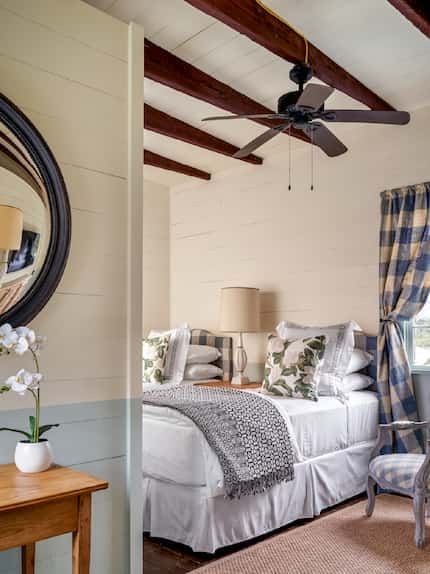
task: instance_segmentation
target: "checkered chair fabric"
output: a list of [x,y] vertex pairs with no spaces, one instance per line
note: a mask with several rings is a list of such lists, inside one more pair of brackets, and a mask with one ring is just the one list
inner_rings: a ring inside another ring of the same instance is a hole
[[385,488],[389,487],[396,491],[402,492],[406,491],[412,495],[414,488],[414,481],[417,473],[425,459],[425,454],[389,454],[387,455],[381,455],[376,457],[370,462],[369,471],[375,480]]

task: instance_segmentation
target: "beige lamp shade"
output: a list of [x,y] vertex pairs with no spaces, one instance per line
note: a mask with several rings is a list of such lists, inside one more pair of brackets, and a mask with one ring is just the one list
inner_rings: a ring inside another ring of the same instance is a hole
[[5,250],[18,250],[21,246],[23,226],[23,214],[21,210],[14,207],[4,205],[0,205],[0,249]]
[[260,306],[259,289],[244,287],[230,287],[221,289],[221,297],[220,330],[227,332],[257,332],[260,328]]

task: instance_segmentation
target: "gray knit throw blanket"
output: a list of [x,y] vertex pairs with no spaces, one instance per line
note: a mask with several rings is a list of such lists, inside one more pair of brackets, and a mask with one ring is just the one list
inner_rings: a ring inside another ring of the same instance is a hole
[[294,455],[287,426],[281,414],[274,405],[258,394],[224,388],[188,385],[180,385],[173,388],[144,392],[143,403],[175,409],[191,419],[202,432],[218,458],[223,472],[225,493],[228,498],[238,498],[242,496],[260,493],[280,482],[292,480],[294,476]]

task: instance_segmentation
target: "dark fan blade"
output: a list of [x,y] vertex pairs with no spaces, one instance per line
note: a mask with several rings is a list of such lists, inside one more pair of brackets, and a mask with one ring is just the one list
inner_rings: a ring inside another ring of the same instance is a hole
[[313,123],[298,127],[308,135],[315,145],[321,148],[328,156],[333,157],[340,155],[346,152],[347,150],[346,146],[327,128],[322,124],[318,122]]
[[288,122],[275,127],[268,130],[260,135],[245,146],[235,153],[233,157],[239,159],[245,157],[262,145],[283,131],[289,127],[290,123]]
[[260,118],[273,119],[285,119],[285,115],[273,113],[271,114],[265,114],[237,115],[221,116],[207,117],[200,120],[203,121],[224,120],[239,119],[256,119]]
[[331,95],[334,90],[332,87],[318,84],[308,84],[299,98],[295,106],[299,106],[317,110],[320,108],[327,98]]
[[325,110],[320,116],[323,121],[332,122],[355,122],[370,123],[385,124],[404,125],[410,122],[410,113],[403,111],[384,111],[362,110]]

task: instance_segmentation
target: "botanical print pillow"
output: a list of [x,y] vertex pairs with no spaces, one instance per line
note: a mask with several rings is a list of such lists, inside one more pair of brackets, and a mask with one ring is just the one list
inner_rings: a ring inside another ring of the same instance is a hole
[[348,322],[335,325],[323,326],[303,326],[287,321],[283,321],[276,328],[277,335],[283,339],[288,340],[308,337],[312,337],[324,335],[326,338],[326,345],[323,364],[321,365],[318,390],[319,395],[337,396],[341,396],[340,385],[342,380],[346,374],[354,347],[354,330],[360,330],[358,325],[353,321]]
[[318,369],[325,352],[326,344],[326,339],[324,335],[292,340],[285,340],[270,334],[268,344],[268,349],[262,388],[267,393],[279,396],[298,397],[318,401],[317,391],[318,383]]
[[143,382],[150,383],[157,383],[162,384],[166,362],[167,354],[169,343],[169,335],[159,335],[161,336],[149,337],[143,340],[142,350],[143,364]]

